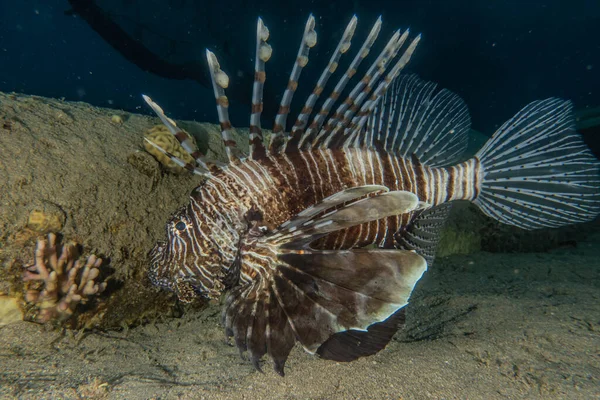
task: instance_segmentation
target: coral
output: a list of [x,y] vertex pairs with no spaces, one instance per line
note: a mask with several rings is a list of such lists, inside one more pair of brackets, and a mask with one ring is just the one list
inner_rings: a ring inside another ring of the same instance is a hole
[[29,212],[26,223],[19,230],[14,233],[14,243],[20,246],[25,246],[31,243],[41,235],[62,230],[66,221],[66,214],[58,205],[45,201],[34,201],[29,206]]
[[115,114],[111,116],[111,122],[115,124],[120,125],[124,123],[124,120],[122,116]]
[[[164,125],[158,125],[153,127],[146,132],[145,137],[164,150],[188,163],[193,163],[194,160],[190,154],[186,152],[178,141],[169,131]],[[186,170],[176,164],[165,154],[158,150],[145,140],[144,142],[144,147],[146,151],[152,155],[171,172],[176,173],[181,173]],[[196,145],[195,141],[191,135],[184,131],[191,140],[195,148]]]
[[84,264],[79,258],[75,243],[68,243],[59,249],[56,243],[56,234],[50,233],[47,240],[38,240],[35,255],[35,261],[33,265],[26,266],[23,278],[25,282],[38,281],[36,285],[29,284],[25,294],[26,302],[35,306],[38,311],[33,320],[40,323],[54,322],[63,323],[72,317],[78,305],[87,303],[90,299],[104,291],[107,282],[95,282],[100,273],[101,259],[92,254]]
[[19,321],[23,319],[23,314],[18,305],[17,299],[0,293],[0,326],[6,325],[15,322]]
[[43,202],[34,208],[29,214],[27,222],[27,228],[39,233],[46,233],[54,231],[59,231],[64,225],[66,218],[64,212],[57,206],[48,202]]

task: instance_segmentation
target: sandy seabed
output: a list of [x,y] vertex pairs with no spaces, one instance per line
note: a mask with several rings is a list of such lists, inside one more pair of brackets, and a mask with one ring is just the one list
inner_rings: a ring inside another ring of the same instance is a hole
[[[56,332],[31,322],[16,322],[0,327],[0,398],[45,399],[264,399],[600,399],[600,231],[575,245],[544,253],[494,254],[482,252],[439,258],[418,284],[407,310],[407,326],[382,353],[347,364],[321,360],[296,347],[287,363],[285,379],[273,372],[268,359],[263,363],[264,375],[255,371],[234,346],[226,344],[217,306],[125,330]],[[70,151],[74,160],[82,159],[82,165],[64,172],[62,177],[76,175],[81,197],[73,197],[67,184],[52,192],[52,179],[40,182],[67,212],[66,233],[88,239],[88,245],[113,257],[117,276],[125,282],[134,282],[140,275],[146,250],[161,235],[164,221],[195,184],[190,177],[159,179],[152,173],[133,172],[126,158],[138,145],[142,130],[152,125],[147,117],[135,117],[125,123],[136,127],[138,137],[124,133],[112,142],[102,136],[69,135],[70,139],[50,136],[40,142],[45,130],[32,128],[36,119],[10,120],[14,129],[0,132],[1,152],[15,152],[19,142],[25,146],[19,157],[28,157],[30,168],[41,168],[35,150],[41,148],[60,160],[60,151]],[[16,171],[6,163],[0,183],[5,191],[0,222],[3,244],[0,249],[17,251],[13,233],[27,216],[27,197],[39,181],[35,173],[22,168]],[[3,96],[4,104],[37,110],[40,122],[54,115],[58,128],[76,131],[77,113],[90,113],[91,108],[81,105],[56,114],[53,110],[67,107],[57,102],[39,106],[35,99],[26,101]],[[113,167],[124,175],[87,179],[84,153],[96,154],[99,174]],[[99,131],[124,129],[111,127],[109,113],[94,112],[90,117]],[[104,179],[115,180],[115,194],[82,192]],[[158,293],[149,288],[137,304],[110,304],[134,313]],[[102,154],[111,154],[111,162],[104,164]],[[70,140],[75,140],[80,152],[73,152]],[[22,135],[26,127],[31,128],[29,136]],[[124,211],[129,219],[117,220]],[[134,252],[124,247],[144,249]]]
[[265,374],[255,372],[249,363],[241,359],[235,347],[225,344],[217,306],[167,322],[141,326],[125,332],[96,332],[78,336],[47,331],[39,325],[21,322],[0,329],[0,397],[14,398],[215,399],[494,399],[592,399],[600,396],[600,233],[575,248],[558,250],[544,254],[495,254],[481,253],[438,260],[418,285],[408,309],[408,325],[386,349],[377,355],[347,364],[321,360],[296,347],[287,363],[286,377],[282,378],[272,371],[267,360],[263,366]]

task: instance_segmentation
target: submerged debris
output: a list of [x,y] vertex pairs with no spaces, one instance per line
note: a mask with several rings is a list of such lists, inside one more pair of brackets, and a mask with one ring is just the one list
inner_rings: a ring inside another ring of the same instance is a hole
[[80,261],[76,244],[71,242],[61,246],[56,244],[56,234],[50,233],[47,240],[43,239],[38,240],[35,255],[35,261],[33,265],[26,266],[24,271],[23,280],[27,282],[36,282],[26,286],[25,301],[35,307],[37,311],[31,318],[25,318],[40,323],[46,323],[52,321],[63,324],[73,316],[78,305],[86,303],[105,290],[107,282],[97,282],[103,260],[93,255],[89,256],[85,262]]

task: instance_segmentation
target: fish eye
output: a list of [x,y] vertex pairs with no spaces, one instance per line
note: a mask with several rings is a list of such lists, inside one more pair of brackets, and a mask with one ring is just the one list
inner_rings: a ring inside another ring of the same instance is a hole
[[179,222],[175,224],[175,228],[180,231],[182,231],[186,229],[186,225],[183,221],[179,221]]

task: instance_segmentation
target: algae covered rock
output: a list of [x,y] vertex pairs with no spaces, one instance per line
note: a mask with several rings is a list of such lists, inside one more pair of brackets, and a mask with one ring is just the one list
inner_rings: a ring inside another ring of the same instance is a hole
[[[71,327],[120,328],[181,314],[181,308],[172,294],[154,287],[147,278],[148,252],[164,235],[165,224],[171,214],[188,202],[190,192],[202,182],[202,178],[187,172],[179,174],[164,174],[160,163],[146,152],[141,143],[146,131],[170,150],[190,162],[177,140],[161,126],[157,128],[158,118],[119,112],[123,122],[115,123],[115,111],[83,104],[25,95],[7,95],[0,92],[0,120],[11,121],[10,128],[0,135],[0,163],[9,173],[0,175],[0,293],[7,311],[5,320],[14,320],[15,315],[35,320],[42,310],[30,290],[43,290],[43,280],[35,282],[24,281],[24,267],[32,265],[37,241],[49,232],[60,232],[62,237],[76,242],[89,254],[96,254],[110,264],[110,283],[101,295],[101,302],[91,300],[83,307],[76,306],[76,317],[68,319]],[[202,153],[211,158],[223,161],[227,159],[218,124],[182,122],[178,125],[190,134]],[[247,128],[234,131],[242,151],[247,151]]]
[[23,312],[19,304],[19,299],[16,297],[0,294],[0,327],[6,325],[23,320]]
[[583,240],[599,226],[597,222],[583,223],[556,228],[551,228],[531,230],[526,230],[500,223],[484,215],[477,208],[474,204],[460,201],[455,203],[448,219],[444,227],[437,253],[438,258],[457,254],[467,254],[482,251],[495,253],[536,252],[544,252],[561,247],[576,247],[578,242]]
[[464,201],[458,201],[453,204],[452,209],[443,229],[441,239],[437,251],[437,257],[444,257],[455,254],[467,254],[479,251],[481,250],[481,227],[486,217],[468,202]]
[[[189,192],[202,181],[199,177],[188,174],[177,175],[157,173],[146,174],[133,167],[129,161],[132,154],[145,153],[140,143],[144,133],[159,121],[147,116],[122,113],[125,124],[115,124],[111,118],[115,110],[96,108],[83,103],[74,103],[23,95],[7,95],[0,92],[0,119],[10,121],[10,130],[3,130],[0,136],[0,164],[5,172],[0,175],[0,294],[7,305],[18,304],[24,312],[33,311],[26,301],[27,292],[26,285],[41,286],[37,283],[23,281],[24,267],[32,264],[37,240],[49,231],[58,232],[63,236],[80,244],[87,254],[95,254],[110,262],[112,284],[104,292],[102,310],[90,306],[76,318],[75,327],[90,326],[102,328],[117,328],[180,313],[178,305],[170,294],[153,287],[147,279],[147,253],[164,234],[164,225],[170,215],[188,200]],[[158,163],[148,155],[151,163]]]
[[60,208],[46,201],[41,207],[34,208],[29,214],[27,224],[27,228],[28,228],[40,233],[45,233],[53,231],[60,231],[64,225],[66,217]]

